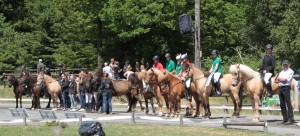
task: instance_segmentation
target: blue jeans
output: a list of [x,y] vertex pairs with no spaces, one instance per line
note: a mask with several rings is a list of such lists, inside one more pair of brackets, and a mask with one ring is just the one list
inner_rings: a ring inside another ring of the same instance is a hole
[[73,109],[77,109],[77,103],[75,97],[76,99],[75,94],[70,94],[71,104],[72,102],[73,108]]
[[67,102],[66,98],[67,100],[66,96],[66,92],[64,90],[63,92],[62,90],[61,95],[63,101],[63,105],[66,110],[67,108]]
[[102,101],[103,99],[102,104],[102,112],[104,113],[106,110],[106,106],[108,102],[109,109],[109,113],[113,112],[112,111],[112,101],[111,103],[112,93],[110,92],[102,92]]
[[85,96],[81,93],[80,92],[79,98],[81,106],[81,108],[85,108],[86,107],[86,103]]

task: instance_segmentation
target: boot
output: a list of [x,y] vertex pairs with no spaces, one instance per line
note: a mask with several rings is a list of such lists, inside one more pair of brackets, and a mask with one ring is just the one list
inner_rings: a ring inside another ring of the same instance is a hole
[[219,81],[216,83],[216,94],[217,96],[221,96],[222,95]]
[[272,98],[273,94],[272,88],[270,83],[268,83],[267,85],[266,83],[266,88],[268,92],[268,93],[267,97]]
[[188,100],[192,101],[192,91],[190,86],[188,89],[187,87],[187,93],[188,91],[187,96],[188,94]]

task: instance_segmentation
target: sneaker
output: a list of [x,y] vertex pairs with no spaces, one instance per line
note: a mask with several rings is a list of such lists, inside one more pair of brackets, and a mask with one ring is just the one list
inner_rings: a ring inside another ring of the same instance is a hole
[[85,111],[85,109],[83,108],[80,109],[80,110],[77,111]]
[[72,111],[77,111],[77,109],[71,109],[73,110],[69,110]]
[[66,111],[68,109],[64,108],[63,107],[63,111]]
[[277,124],[280,125],[286,125],[288,121],[286,120],[283,121]]

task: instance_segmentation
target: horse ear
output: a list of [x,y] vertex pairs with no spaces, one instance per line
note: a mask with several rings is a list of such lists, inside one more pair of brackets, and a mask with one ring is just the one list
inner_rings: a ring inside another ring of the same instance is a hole
[[238,70],[240,68],[240,64],[238,64],[237,66]]
[[151,68],[151,71],[154,72],[154,70],[155,69]]
[[166,74],[166,70],[165,68],[162,72],[165,76]]

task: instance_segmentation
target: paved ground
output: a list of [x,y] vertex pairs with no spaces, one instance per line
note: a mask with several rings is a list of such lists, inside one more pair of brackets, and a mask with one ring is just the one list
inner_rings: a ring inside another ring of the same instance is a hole
[[[93,120],[98,121],[105,124],[112,123],[132,123],[131,113],[126,113],[124,108],[114,108],[113,111],[113,115],[107,115],[95,113],[86,113],[86,118],[83,118],[83,121]],[[282,116],[266,115],[261,116],[261,121],[268,121],[268,131],[273,133],[282,134],[300,135],[300,127],[295,124],[291,125],[279,125],[282,119]],[[176,125],[180,125],[180,118],[176,118],[166,117],[165,116],[161,117],[153,115],[147,115],[139,110],[135,112],[135,122],[141,124],[157,124]],[[206,119],[186,117],[183,118],[183,125],[200,126],[223,127],[223,117],[230,117],[230,114],[221,114],[215,115],[213,114],[210,120]],[[9,110],[10,107],[15,107],[15,103],[10,102],[8,103],[0,103],[0,120],[0,125],[23,125],[23,120],[17,117],[13,117]],[[28,113],[29,117],[28,117],[27,121],[29,125],[38,125],[47,120],[43,120],[38,110],[26,109]],[[67,119],[65,116],[65,111],[60,110],[55,112],[60,120],[71,123],[78,124],[79,119]],[[242,129],[261,131],[263,131],[263,126],[244,126],[246,127],[238,126],[229,126],[229,128]],[[232,119],[230,118],[227,120],[230,122],[251,122],[252,117],[250,114],[245,116],[241,116],[241,118]],[[300,116],[299,115],[295,116],[295,121],[300,121]],[[23,107],[28,108],[32,105],[25,103]],[[42,103],[42,107],[46,107],[46,103]]]

